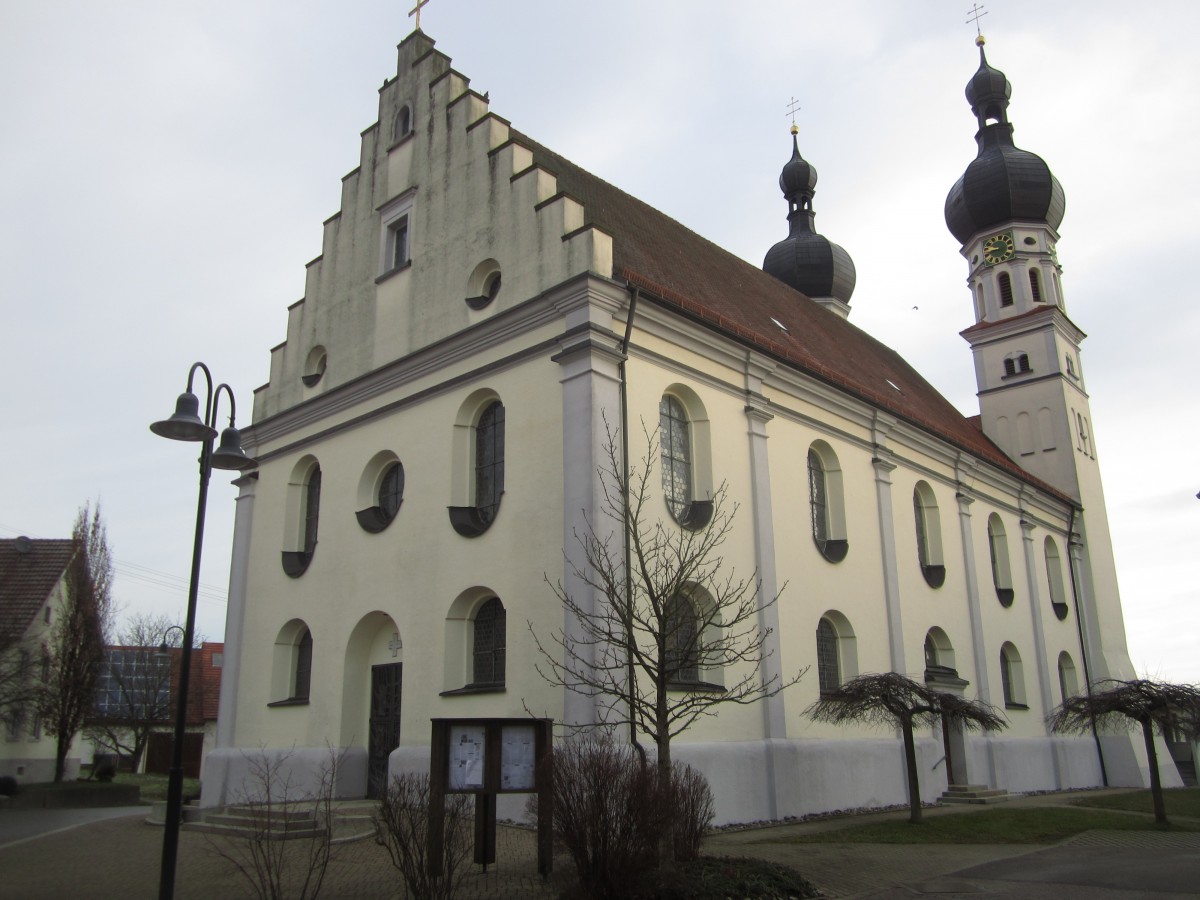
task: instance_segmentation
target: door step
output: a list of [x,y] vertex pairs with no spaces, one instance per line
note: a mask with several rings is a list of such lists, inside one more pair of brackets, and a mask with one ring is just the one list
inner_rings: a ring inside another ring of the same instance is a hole
[[252,805],[228,807],[224,811],[207,814],[201,822],[189,823],[185,826],[187,830],[247,839],[260,838],[268,840],[287,840],[320,838],[327,830],[311,810],[289,809],[285,807],[271,807]]
[[1012,797],[1007,790],[991,788],[986,785],[951,785],[941,796],[939,800],[941,804],[977,805],[998,803],[1007,801]]

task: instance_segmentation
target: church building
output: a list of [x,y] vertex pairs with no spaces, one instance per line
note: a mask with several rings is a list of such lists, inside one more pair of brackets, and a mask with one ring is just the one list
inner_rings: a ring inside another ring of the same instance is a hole
[[[239,484],[217,746],[205,764],[204,806],[235,802],[247,788],[248,757],[262,752],[310,778],[339,751],[338,794],[377,797],[390,774],[429,766],[430,719],[543,715],[568,724],[595,721],[595,701],[542,679],[535,640],[573,626],[550,585],[559,583],[584,605],[605,602],[580,580],[580,534],[603,513],[602,469],[611,428],[630,432],[634,458],[645,429],[661,437],[654,514],[671,528],[704,529],[719,485],[740,506],[722,553],[726,565],[780,600],[763,612],[772,651],[761,677],[808,672],[797,684],[755,705],[723,707],[673,741],[673,758],[700,768],[713,786],[719,824],[906,802],[902,744],[892,731],[813,724],[802,713],[820,694],[861,673],[895,671],[997,706],[1010,727],[986,737],[926,729],[917,742],[923,800],[933,800],[950,784],[978,784],[1016,792],[1146,782],[1144,751],[1125,734],[1065,738],[1048,733],[1045,714],[1091,680],[1131,676],[1077,325],[1068,315],[1056,248],[1065,194],[1044,160],[1013,145],[1008,79],[984,58],[966,86],[979,150],[946,198],[946,222],[966,262],[962,333],[974,356],[980,415],[963,416],[899,355],[852,324],[855,267],[848,253],[816,230],[813,201],[818,175],[794,136],[779,179],[790,229],[757,266],[738,258],[514,129],[420,29],[399,44],[396,74],[380,88],[378,121],[362,132],[360,165],[343,177],[341,208],[324,222],[322,254],[308,264],[303,297],[293,304],[243,441],[260,466]],[[678,691],[721,689],[746,673],[698,670]]]

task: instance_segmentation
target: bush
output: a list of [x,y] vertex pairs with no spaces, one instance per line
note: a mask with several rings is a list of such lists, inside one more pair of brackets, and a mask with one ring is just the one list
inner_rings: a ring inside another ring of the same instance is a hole
[[394,778],[380,803],[376,818],[377,823],[376,842],[386,849],[394,867],[400,871],[410,896],[430,900],[448,900],[453,897],[464,872],[472,850],[471,817],[468,795],[452,793],[445,798],[443,829],[443,855],[441,867],[436,875],[429,872],[428,840],[429,834],[430,782],[427,774],[408,773]]
[[818,898],[823,896],[814,885],[794,870],[778,864],[751,858],[706,857],[683,864],[672,873],[662,873],[648,880],[636,896],[636,900],[737,900],[792,900],[796,898]]
[[92,778],[103,783],[111,783],[116,775],[118,767],[118,757],[114,754],[98,754],[95,759],[91,773]]
[[[674,769],[671,786],[660,786],[656,767],[643,764],[628,747],[618,745],[610,736],[591,735],[555,747],[553,758],[553,801],[554,835],[571,856],[583,895],[596,900],[633,897],[644,878],[657,867],[659,838],[673,826],[675,838],[673,849],[676,860],[694,859],[699,852],[699,842],[713,815],[711,793],[703,776],[688,767]],[[536,814],[536,802],[530,801],[531,812]]]
[[5,796],[10,797],[14,796],[18,793],[19,787],[18,783],[14,777],[10,776],[0,776],[0,796]]

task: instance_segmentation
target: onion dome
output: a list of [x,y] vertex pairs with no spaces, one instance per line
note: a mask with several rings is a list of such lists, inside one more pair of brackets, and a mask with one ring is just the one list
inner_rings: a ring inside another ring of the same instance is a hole
[[812,298],[831,297],[848,304],[856,283],[856,274],[853,262],[845,250],[815,231],[812,203],[817,177],[816,169],[800,155],[796,136],[797,130],[793,125],[793,154],[782,170],[779,181],[780,187],[789,205],[789,236],[772,247],[766,254],[763,265],[764,271]]
[[1006,118],[1011,86],[1004,74],[987,63],[981,36],[977,41],[980,53],[980,66],[966,87],[966,97],[978,121],[977,156],[948,194],[945,205],[945,218],[948,229],[963,245],[978,232],[1015,219],[1044,222],[1057,230],[1065,213],[1065,199],[1061,186],[1044,161],[1038,155],[1017,148],[1012,141],[1013,127]]

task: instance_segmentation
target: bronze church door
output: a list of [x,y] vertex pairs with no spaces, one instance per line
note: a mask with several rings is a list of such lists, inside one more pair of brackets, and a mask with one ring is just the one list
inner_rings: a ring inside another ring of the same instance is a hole
[[372,666],[368,756],[368,774],[367,797],[374,799],[380,799],[387,788],[388,774],[388,761],[390,753],[399,746],[403,663],[393,663]]

